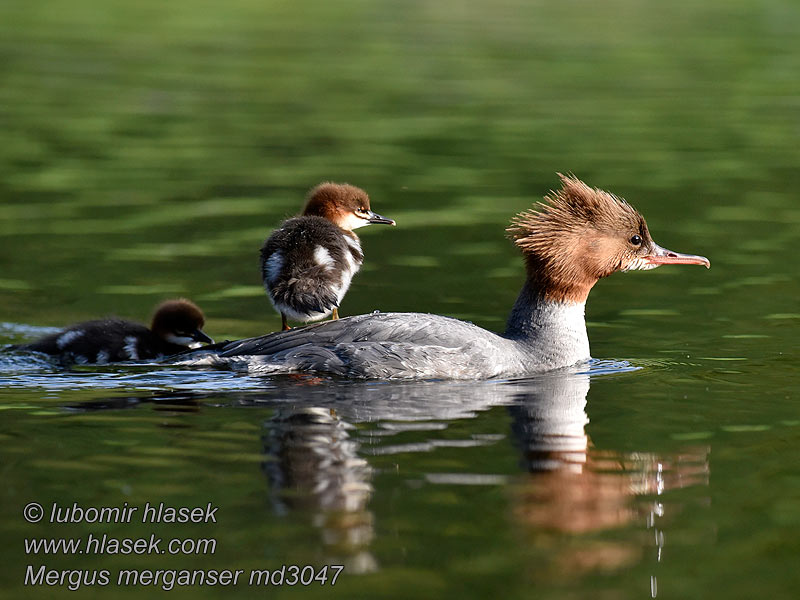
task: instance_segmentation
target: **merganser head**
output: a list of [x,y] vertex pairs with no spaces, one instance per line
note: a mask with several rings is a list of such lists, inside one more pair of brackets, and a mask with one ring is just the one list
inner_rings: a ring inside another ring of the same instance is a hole
[[344,230],[348,231],[371,224],[382,224],[395,225],[395,221],[377,214],[371,210],[369,197],[365,191],[352,185],[326,182],[315,187],[309,192],[303,214],[305,216],[318,216],[326,218]]
[[627,202],[607,192],[590,187],[572,175],[561,175],[562,189],[551,192],[538,207],[518,214],[507,231],[525,256],[529,283],[549,300],[583,302],[596,281],[615,272],[655,268],[663,264],[696,264],[710,267],[709,259],[701,256],[682,254],[661,248],[652,240],[645,219]]
[[199,307],[189,300],[183,298],[165,301],[157,307],[153,317],[150,330],[169,343],[194,348],[201,346],[203,342],[213,343],[213,339],[203,332],[204,316]]

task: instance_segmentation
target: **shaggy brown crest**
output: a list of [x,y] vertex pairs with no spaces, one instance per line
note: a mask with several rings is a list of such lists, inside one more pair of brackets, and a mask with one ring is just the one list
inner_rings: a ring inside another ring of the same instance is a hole
[[[562,189],[550,192],[536,208],[517,214],[507,231],[525,256],[529,283],[534,290],[551,300],[584,302],[596,280],[619,270],[625,270],[638,259],[646,255],[654,246],[644,219],[635,209],[622,199],[602,190],[590,187],[572,175],[559,175],[562,182]],[[637,235],[640,239],[638,245],[631,242]]]

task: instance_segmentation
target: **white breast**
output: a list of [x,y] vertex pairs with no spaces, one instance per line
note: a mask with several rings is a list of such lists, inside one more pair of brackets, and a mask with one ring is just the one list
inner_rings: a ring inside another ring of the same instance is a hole
[[[361,266],[361,262],[354,259],[352,252],[348,251],[344,253],[345,259],[345,264],[342,270],[339,284],[330,287],[337,297],[338,302],[340,303],[350,286],[353,276],[357,273]],[[343,237],[349,247],[363,255],[360,244],[358,239],[345,234]]]

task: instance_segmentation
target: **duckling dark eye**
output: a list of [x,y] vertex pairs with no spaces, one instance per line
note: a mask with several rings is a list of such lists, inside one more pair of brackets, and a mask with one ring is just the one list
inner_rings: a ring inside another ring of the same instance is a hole
[[641,235],[635,234],[629,240],[632,245],[637,246],[641,245],[642,241]]

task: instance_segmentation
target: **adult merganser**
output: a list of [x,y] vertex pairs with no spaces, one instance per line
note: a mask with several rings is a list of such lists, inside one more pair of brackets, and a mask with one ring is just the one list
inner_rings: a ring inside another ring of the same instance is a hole
[[149,329],[143,324],[117,318],[110,318],[81,322],[27,344],[13,346],[8,349],[40,352],[56,356],[65,364],[75,363],[82,364],[92,363],[103,364],[114,362],[160,358],[200,346],[202,342],[213,343],[212,339],[202,331],[204,316],[201,310],[191,301],[184,299],[176,299],[163,302],[156,309]]
[[591,188],[573,176],[561,176],[562,188],[549,194],[538,208],[518,214],[507,231],[525,257],[527,279],[510,314],[504,334],[493,333],[469,323],[438,315],[414,313],[381,313],[361,315],[229,343],[200,362],[237,366],[242,362],[249,370],[267,372],[309,371],[361,378],[433,378],[466,379],[520,376],[566,367],[591,358],[584,316],[585,302],[594,283],[616,271],[654,268],[663,264],[693,264],[711,266],[707,257],[681,254],[661,248],[652,239],[643,217],[625,201],[602,190]]
[[265,242],[261,250],[261,263],[264,286],[275,309],[281,314],[283,331],[288,330],[287,318],[304,323],[324,318],[332,313],[334,319],[338,319],[338,308],[349,287],[351,280],[363,262],[363,254],[358,237],[352,230],[371,224],[384,224],[395,225],[394,221],[377,214],[370,209],[370,201],[366,191],[354,186],[327,182],[319,185],[310,191],[302,215],[285,221]]

